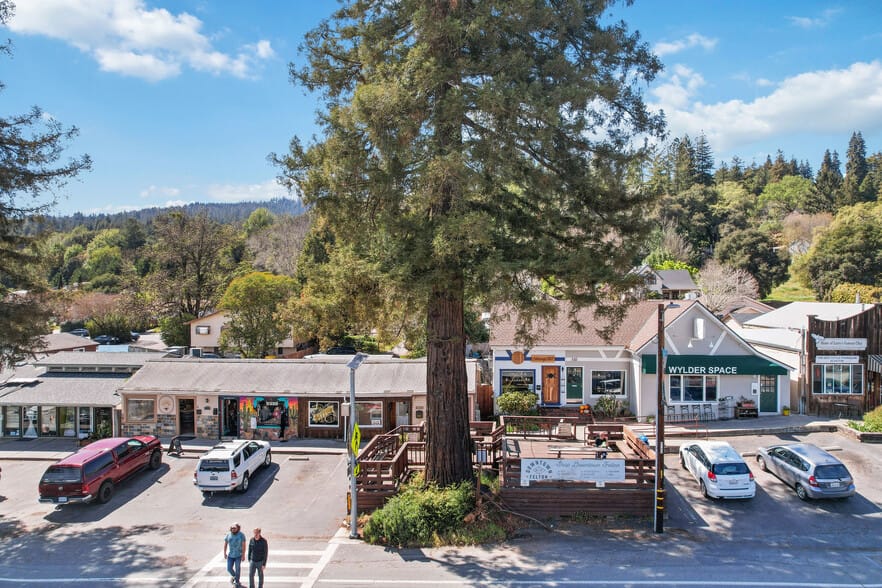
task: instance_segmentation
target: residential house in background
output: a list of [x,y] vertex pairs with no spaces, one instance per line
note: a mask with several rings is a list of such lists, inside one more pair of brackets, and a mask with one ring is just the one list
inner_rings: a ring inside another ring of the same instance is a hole
[[672,300],[690,298],[696,298],[700,291],[687,270],[656,270],[645,264],[635,271],[646,279],[646,289],[661,299]]
[[91,339],[68,333],[52,333],[41,337],[46,346],[40,350],[38,354],[53,354],[65,351],[90,352],[97,352],[99,344]]
[[[228,314],[223,311],[218,311],[190,321],[190,354],[198,357],[205,353],[215,354],[219,356],[223,356],[219,342],[221,333],[230,319]],[[299,358],[315,351],[307,346],[294,342],[290,336],[278,343],[275,350],[275,356],[285,358]]]

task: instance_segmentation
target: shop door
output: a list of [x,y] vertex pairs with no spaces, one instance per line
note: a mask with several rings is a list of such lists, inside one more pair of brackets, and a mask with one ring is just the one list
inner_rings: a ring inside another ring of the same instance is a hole
[[778,413],[778,407],[777,376],[760,375],[760,389],[759,412],[764,413]]
[[397,401],[395,404],[395,427],[410,425],[410,401]]
[[195,435],[195,402],[193,398],[182,398],[178,400],[179,428],[179,435]]
[[542,366],[542,402],[546,405],[560,405],[560,371],[558,366]]
[[221,437],[226,438],[234,438],[239,436],[239,404],[237,398],[221,398]]

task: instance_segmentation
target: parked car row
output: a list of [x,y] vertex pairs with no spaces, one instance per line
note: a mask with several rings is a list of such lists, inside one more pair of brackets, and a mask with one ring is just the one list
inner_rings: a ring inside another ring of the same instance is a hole
[[[835,457],[817,446],[807,443],[794,443],[761,447],[757,450],[756,461],[760,468],[775,475],[790,488],[803,500],[826,498],[846,498],[855,495],[854,481],[846,466]],[[702,494],[708,498],[754,498],[756,490],[754,476],[741,456],[728,443],[719,441],[698,441],[684,444],[679,453],[681,466],[692,474],[698,482]]]
[[[162,465],[162,445],[156,436],[146,436],[108,438],[93,442],[49,467],[41,478],[38,486],[39,502],[63,505],[71,503],[108,502],[112,497],[118,484],[145,468],[156,470]],[[248,490],[251,478],[259,468],[269,466],[272,462],[270,444],[265,441],[234,440],[219,444],[200,457],[194,475],[194,484],[205,493],[236,490],[243,493]]]

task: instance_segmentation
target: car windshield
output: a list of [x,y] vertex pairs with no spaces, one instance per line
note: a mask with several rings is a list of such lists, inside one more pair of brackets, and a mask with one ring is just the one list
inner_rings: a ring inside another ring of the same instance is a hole
[[81,468],[77,467],[59,467],[53,466],[46,471],[42,479],[43,483],[55,484],[70,483],[78,483],[82,480]]
[[724,463],[714,464],[713,468],[713,472],[718,475],[733,475],[748,474],[749,472],[748,466],[742,462],[736,462],[734,463]]
[[205,459],[200,461],[199,466],[199,471],[229,471],[229,460],[225,459]]
[[816,467],[815,476],[818,479],[833,479],[850,478],[850,474],[845,466],[841,464],[834,464],[830,465],[821,465]]

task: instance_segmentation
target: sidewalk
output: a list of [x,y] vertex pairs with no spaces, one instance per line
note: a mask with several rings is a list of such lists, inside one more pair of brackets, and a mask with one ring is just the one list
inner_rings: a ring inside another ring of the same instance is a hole
[[[745,435],[766,435],[836,431],[847,425],[848,420],[808,415],[775,416],[742,419],[701,422],[696,426],[687,426],[681,423],[666,423],[665,430],[666,438],[693,437],[698,433],[718,437]],[[36,460],[57,461],[78,449],[74,439],[69,438],[48,438],[26,439],[0,438],[0,460]],[[335,439],[293,439],[286,442],[271,441],[272,452],[281,455],[314,454],[345,454],[347,450],[344,441]],[[192,456],[206,452],[220,441],[207,439],[194,439],[183,442],[184,455]],[[654,424],[634,424],[634,428],[654,438]],[[161,438],[163,449],[168,449],[171,438]]]
[[[37,438],[33,439],[1,438],[0,443],[0,460],[35,461],[57,461],[71,454],[79,448],[73,438]],[[279,455],[316,454],[345,454],[347,450],[345,443],[341,440],[327,439],[292,439],[286,442],[271,441],[271,451]],[[220,440],[195,439],[183,442],[184,456],[192,456],[205,453]],[[164,451],[168,449],[171,438],[160,438]]]

